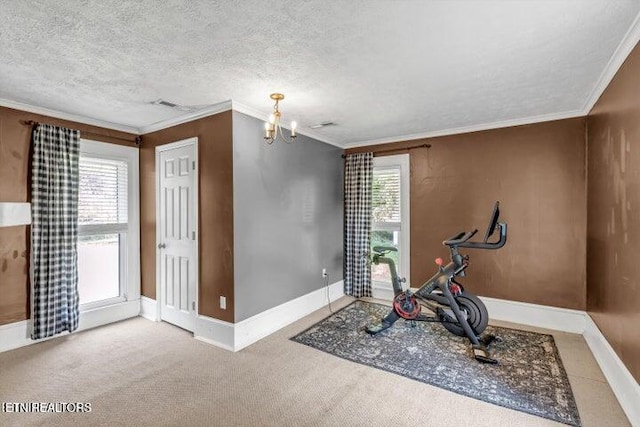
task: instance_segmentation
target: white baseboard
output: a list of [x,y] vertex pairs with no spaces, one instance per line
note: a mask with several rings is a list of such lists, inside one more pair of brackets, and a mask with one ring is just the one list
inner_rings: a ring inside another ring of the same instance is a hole
[[586,321],[586,327],[583,335],[594,356],[632,426],[636,427],[640,427],[640,386],[623,363],[590,316],[585,313]]
[[480,297],[488,309],[490,319],[505,321],[531,326],[560,331],[581,334],[585,331],[586,320],[585,319],[586,313],[583,311],[540,305],[521,302],[498,299],[487,297]]
[[149,298],[145,296],[141,296],[140,305],[140,316],[152,321],[161,321],[158,315],[159,313],[157,309],[157,304],[156,300]]
[[[238,351],[315,311],[327,305],[327,289],[323,287],[317,290],[267,310],[237,323],[231,323],[204,316],[198,316],[194,333],[194,338],[230,351]],[[329,298],[332,302],[344,296],[343,282],[339,281],[329,286]]]
[[0,352],[7,351],[37,342],[29,339],[29,321],[25,320],[21,321],[3,325],[0,325]]
[[[80,312],[79,323],[78,329],[74,333],[133,317],[138,316],[140,312],[140,300],[133,300]],[[6,351],[10,350],[55,338],[68,334],[67,332],[39,340],[32,340],[30,337],[30,320],[22,321],[0,326],[0,352]]]
[[[321,308],[328,304],[327,293],[327,289],[323,287],[317,290],[267,310],[235,324],[234,350],[238,351]],[[342,280],[330,285],[328,291],[329,300],[332,302],[344,296],[344,286]]]
[[[234,351],[233,343],[234,341],[234,324],[202,315],[198,315],[194,326],[193,335],[195,339],[230,351]],[[158,309],[157,300],[142,296],[140,302],[140,316],[152,321],[161,321],[160,314]]]
[[234,324],[232,323],[216,319],[201,315],[199,315],[196,320],[194,331],[194,338],[207,343],[230,351],[234,351]]
[[[193,335],[195,339],[230,351],[234,351],[233,342],[234,344],[234,324],[202,315],[198,315],[194,326]],[[143,296],[141,298],[141,305],[140,316],[152,321],[161,321],[160,314],[156,300]]]

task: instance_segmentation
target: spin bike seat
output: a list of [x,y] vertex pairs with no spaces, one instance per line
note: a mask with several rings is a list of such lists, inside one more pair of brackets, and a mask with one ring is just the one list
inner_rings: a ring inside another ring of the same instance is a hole
[[388,254],[386,253],[393,252],[397,252],[397,248],[389,246],[375,246],[374,248],[373,246],[373,251],[381,255]]

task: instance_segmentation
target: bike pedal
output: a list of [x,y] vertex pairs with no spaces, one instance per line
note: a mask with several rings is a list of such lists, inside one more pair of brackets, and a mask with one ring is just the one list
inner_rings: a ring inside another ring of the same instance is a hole
[[498,362],[497,360],[491,357],[489,351],[485,346],[481,345],[472,345],[472,349],[476,360],[482,363],[491,364],[497,364]]
[[372,335],[376,335],[376,334],[385,330],[391,327],[392,323],[383,322],[375,325],[370,325],[365,327],[365,331],[369,334]]
[[499,342],[502,340],[500,339],[494,335],[490,334],[487,334],[480,338],[480,342],[482,343],[484,347],[488,348],[494,341]]

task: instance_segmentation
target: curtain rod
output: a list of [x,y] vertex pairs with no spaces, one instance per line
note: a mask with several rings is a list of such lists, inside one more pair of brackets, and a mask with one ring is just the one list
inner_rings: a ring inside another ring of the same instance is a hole
[[[133,140],[129,138],[101,134],[93,132],[85,131],[80,131],[81,135],[88,135],[100,137],[105,138],[110,138],[124,141],[128,142],[132,142],[139,147],[142,141],[142,137],[138,135]],[[25,125],[32,126],[36,126],[40,123],[32,120],[24,120],[20,122]]]
[[[419,144],[421,145],[417,145],[406,147],[391,148],[382,150],[378,150],[373,152],[374,156],[377,154],[381,153],[398,151],[405,150],[409,150],[417,148],[431,148],[431,144]],[[347,154],[343,154],[341,158],[346,158]]]

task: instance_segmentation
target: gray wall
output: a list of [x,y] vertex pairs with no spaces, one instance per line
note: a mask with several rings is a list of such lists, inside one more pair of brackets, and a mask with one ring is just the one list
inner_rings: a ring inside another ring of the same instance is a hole
[[234,278],[235,321],[239,322],[258,313],[323,287],[322,268],[327,268],[330,284],[342,280],[343,230],[343,165],[341,149],[301,135],[290,145],[277,141],[269,147],[263,140],[263,121],[233,111]]

